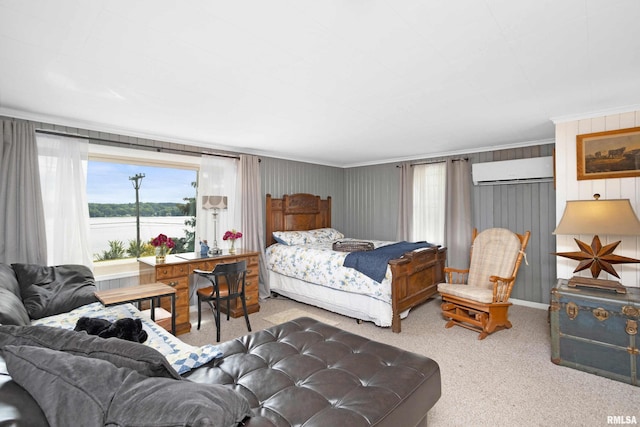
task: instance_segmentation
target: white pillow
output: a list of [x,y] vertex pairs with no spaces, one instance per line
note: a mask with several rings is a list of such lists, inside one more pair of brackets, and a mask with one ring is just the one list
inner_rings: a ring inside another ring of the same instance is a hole
[[320,228],[322,229],[317,229],[305,231],[278,231],[272,233],[275,240],[279,243],[287,245],[300,245],[317,243],[330,242],[344,238],[344,235],[340,232],[332,228]]
[[307,231],[280,231],[272,233],[275,240],[279,243],[287,245],[297,245],[310,244],[315,242],[311,234]]
[[325,242],[332,242],[336,240],[342,239],[345,237],[344,234],[332,228],[322,228],[320,229],[311,230],[308,232],[312,235],[314,240],[318,243]]

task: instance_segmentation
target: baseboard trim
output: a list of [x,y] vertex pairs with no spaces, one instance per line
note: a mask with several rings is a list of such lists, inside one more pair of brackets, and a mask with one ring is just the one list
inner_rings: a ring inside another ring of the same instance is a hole
[[534,302],[523,300],[515,299],[511,298],[510,301],[515,305],[525,306],[527,307],[539,309],[544,310],[548,310],[549,308],[549,304]]

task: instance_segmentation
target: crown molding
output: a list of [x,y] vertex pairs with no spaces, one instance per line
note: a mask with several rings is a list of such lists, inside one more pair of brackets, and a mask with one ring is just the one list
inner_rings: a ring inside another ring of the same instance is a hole
[[477,153],[502,150],[509,149],[527,147],[538,145],[555,144],[555,139],[546,139],[542,140],[537,140],[506,144],[481,147],[470,149],[464,149],[452,151],[448,151],[418,155],[407,157],[396,158],[387,160],[363,163],[354,163],[341,166],[344,168],[369,166],[410,161],[427,160],[435,158],[467,155]]
[[476,153],[556,143],[554,139],[547,139],[481,147],[416,155],[412,156],[379,160],[368,162],[344,164],[337,164],[305,158],[298,158],[280,153],[261,150],[252,150],[244,148],[240,151],[235,147],[207,143],[200,141],[133,131],[129,129],[121,128],[98,123],[16,110],[0,106],[0,115],[19,119],[45,123],[50,125],[76,128],[96,132],[101,132],[178,144],[207,149],[220,150],[228,152],[270,157],[285,160],[346,169],[356,167],[371,166],[408,161],[425,160],[442,157],[466,155]]
[[551,120],[554,124],[557,124],[575,121],[587,119],[599,118],[600,117],[631,112],[636,111],[640,111],[640,104],[635,104],[626,106],[600,110],[589,112],[562,116],[552,117]]

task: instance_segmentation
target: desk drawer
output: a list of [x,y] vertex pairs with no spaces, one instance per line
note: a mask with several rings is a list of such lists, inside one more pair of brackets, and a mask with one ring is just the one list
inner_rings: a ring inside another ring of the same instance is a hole
[[165,279],[180,277],[187,275],[189,270],[188,264],[184,264],[172,265],[166,264],[168,265],[156,266],[156,279],[159,281],[166,281]]

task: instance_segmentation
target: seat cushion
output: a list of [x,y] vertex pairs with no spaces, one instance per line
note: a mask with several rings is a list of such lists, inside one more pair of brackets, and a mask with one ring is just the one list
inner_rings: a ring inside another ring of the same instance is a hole
[[473,248],[467,284],[472,287],[477,287],[489,289],[493,289],[493,285],[489,280],[489,276],[497,276],[507,278],[512,276],[517,258],[520,251],[521,245],[520,241],[517,235],[509,230],[501,228],[494,228],[485,230],[477,235],[473,243]]
[[438,292],[445,294],[467,299],[483,303],[493,303],[493,290],[491,289],[470,286],[466,284],[458,284],[440,283],[438,286]]
[[[213,295],[212,296],[213,291],[213,287],[211,286],[209,287],[203,288],[199,288],[197,292],[199,296],[203,298],[207,298],[211,297],[215,298],[215,294]],[[219,296],[222,298],[227,297],[229,294],[229,290],[227,285],[225,284],[220,284],[219,287]]]
[[202,297],[205,298],[207,298],[211,296],[213,291],[213,287],[211,286],[208,287],[200,288],[197,290],[197,294]]

